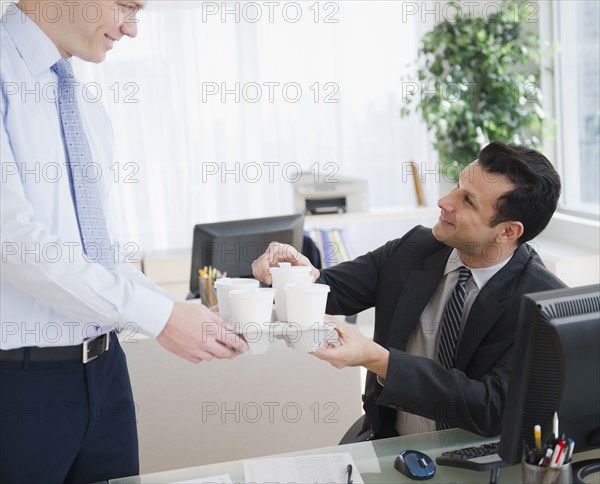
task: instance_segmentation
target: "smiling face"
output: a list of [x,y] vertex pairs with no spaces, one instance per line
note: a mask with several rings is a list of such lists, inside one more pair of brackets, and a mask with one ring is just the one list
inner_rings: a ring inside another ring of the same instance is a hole
[[[105,58],[107,52],[113,48],[113,44],[124,36],[133,37],[137,36],[137,12],[146,5],[146,1],[116,0],[85,0],[77,2],[62,0],[52,4],[61,10],[51,19],[45,19],[43,15],[38,19],[34,19],[56,45],[62,57],[67,58],[75,56],[85,61],[96,62],[102,62]],[[19,5],[25,13],[35,11],[31,0],[22,0]]]
[[457,187],[437,202],[442,213],[433,229],[433,234],[437,240],[457,249],[463,261],[473,267],[487,267],[499,262],[505,258],[499,254],[507,255],[513,251],[516,246],[514,239],[508,232],[514,229],[514,222],[503,222],[491,228],[490,223],[496,213],[496,204],[502,195],[516,188],[505,176],[486,173],[478,163],[474,162],[461,173]]

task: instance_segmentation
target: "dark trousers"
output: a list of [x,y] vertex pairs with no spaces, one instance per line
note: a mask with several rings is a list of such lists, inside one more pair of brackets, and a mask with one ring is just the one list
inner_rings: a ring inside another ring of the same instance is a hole
[[117,339],[113,337],[109,351],[85,365],[78,361],[54,363],[0,362],[0,483],[90,483],[139,473],[138,447],[135,410],[125,356]]

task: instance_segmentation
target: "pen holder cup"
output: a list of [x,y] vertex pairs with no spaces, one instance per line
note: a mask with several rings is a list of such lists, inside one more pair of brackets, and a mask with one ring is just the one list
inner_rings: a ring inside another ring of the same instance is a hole
[[218,302],[217,293],[214,287],[208,282],[210,280],[199,278],[199,296],[202,304],[208,307],[215,306]]
[[523,477],[523,484],[572,484],[573,482],[571,464],[569,463],[556,468],[537,466],[522,461]]

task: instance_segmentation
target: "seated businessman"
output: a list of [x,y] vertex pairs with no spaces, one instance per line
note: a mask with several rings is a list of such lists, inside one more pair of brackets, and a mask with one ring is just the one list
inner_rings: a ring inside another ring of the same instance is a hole
[[[315,355],[337,367],[363,366],[368,370],[364,403],[365,415],[348,431],[342,443],[459,427],[482,435],[491,436],[500,433],[503,408],[506,397],[521,294],[564,287],[563,283],[547,270],[535,250],[527,243],[545,228],[555,211],[560,193],[560,178],[548,160],[539,152],[524,147],[492,142],[481,151],[477,160],[463,171],[456,187],[439,201],[440,215],[433,229],[416,226],[402,237],[356,259],[321,271],[313,270],[314,279],[331,287],[327,305],[327,313],[348,315],[375,307],[375,328],[372,340],[350,326],[339,324],[340,346],[320,349]],[[265,282],[270,282],[268,268],[283,260],[300,265],[310,264],[290,246],[274,243],[254,264],[254,276]]]

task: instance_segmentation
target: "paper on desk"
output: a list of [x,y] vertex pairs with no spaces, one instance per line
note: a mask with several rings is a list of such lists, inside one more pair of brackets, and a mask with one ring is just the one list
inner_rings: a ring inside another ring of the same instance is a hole
[[231,477],[227,474],[222,475],[204,478],[195,479],[183,481],[179,481],[174,484],[233,484]]
[[322,454],[284,458],[275,458],[244,460],[245,481],[249,483],[277,482],[284,483],[294,482],[299,483],[333,483],[346,484],[346,469],[348,464],[353,465],[352,478],[353,484],[364,484],[352,457],[349,453],[336,453],[334,454]]

